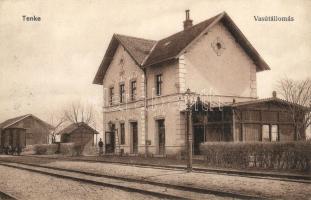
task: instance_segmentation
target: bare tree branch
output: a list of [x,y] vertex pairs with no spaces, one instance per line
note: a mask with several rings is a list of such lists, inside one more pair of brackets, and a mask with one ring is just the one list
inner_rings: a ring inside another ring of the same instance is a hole
[[78,123],[82,122],[89,125],[93,121],[95,117],[93,111],[93,106],[88,104],[81,105],[81,103],[72,103],[70,107],[69,108],[64,110],[64,115],[66,119],[72,123],[78,124]]
[[52,142],[53,143],[57,142],[56,141],[56,136],[58,132],[62,127],[67,120],[66,119],[64,115],[56,115],[55,113],[51,113],[49,119],[50,124],[54,127],[53,128],[51,132]]
[[291,119],[295,128],[297,139],[302,139],[302,133],[305,132],[308,127],[311,123],[311,79],[309,78],[301,81],[297,81],[290,79],[286,77],[278,81],[277,87],[278,93],[287,101],[291,103],[287,105],[290,112]]

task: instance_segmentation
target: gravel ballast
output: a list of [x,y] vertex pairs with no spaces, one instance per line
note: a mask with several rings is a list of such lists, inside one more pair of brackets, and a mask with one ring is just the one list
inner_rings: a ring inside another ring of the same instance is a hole
[[0,190],[3,192],[13,196],[20,200],[39,200],[43,199],[47,200],[51,199],[52,200],[62,199],[71,200],[89,199],[100,200],[107,199],[112,200],[135,199],[139,200],[150,199],[159,199],[152,196],[144,195],[137,193],[126,192],[122,190],[115,189],[99,186],[91,185],[74,181],[62,179],[21,170],[8,167],[0,166]]
[[311,183],[304,183],[285,181],[266,179],[246,177],[212,173],[196,173],[198,172],[187,173],[182,170],[174,170],[158,169],[146,167],[141,167],[126,165],[103,163],[94,163],[79,161],[68,161],[52,159],[48,159],[43,157],[39,158],[29,157],[12,157],[7,159],[11,160],[43,165],[44,166],[49,166],[69,169],[78,170],[100,174],[124,177],[166,183],[211,189],[221,191],[226,191],[234,193],[239,193],[273,198],[274,199],[311,199]]

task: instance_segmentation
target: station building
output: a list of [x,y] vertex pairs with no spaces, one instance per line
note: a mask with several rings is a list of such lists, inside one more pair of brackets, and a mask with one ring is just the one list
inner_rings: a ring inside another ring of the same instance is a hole
[[[279,140],[295,140],[294,134],[288,126],[288,120],[281,122],[281,115],[277,112],[273,115],[270,111],[284,111],[286,108],[277,106],[279,102],[285,103],[276,97],[264,100],[258,100],[257,93],[256,73],[271,69],[243,34],[227,13],[223,12],[194,26],[187,9],[183,30],[160,40],[152,40],[117,34],[113,35],[93,82],[103,86],[104,101],[103,110],[105,136],[104,140],[106,153],[145,154],[156,156],[164,156],[180,154],[186,148],[186,111],[187,103],[191,102],[193,111],[195,105],[200,104],[213,108],[221,109],[227,112],[193,112],[191,128],[193,134],[194,152],[198,152],[199,144],[205,141],[261,141],[265,140],[274,141],[277,133]],[[248,115],[243,112],[246,108],[254,114]],[[186,93],[187,89],[191,91],[190,95]]]

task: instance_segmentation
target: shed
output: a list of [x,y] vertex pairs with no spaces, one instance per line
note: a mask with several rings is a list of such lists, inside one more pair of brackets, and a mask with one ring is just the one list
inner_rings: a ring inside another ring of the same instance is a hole
[[89,146],[94,145],[94,136],[95,134],[99,134],[99,132],[94,129],[87,124],[83,122],[78,122],[80,123],[73,123],[66,127],[58,133],[60,135],[61,141],[61,142],[66,143],[71,143],[80,144],[84,146]]
[[32,114],[28,114],[5,120],[4,122],[0,123],[0,149],[9,145],[13,147],[19,146],[23,147],[27,145],[44,144],[48,143],[49,130],[51,130],[52,126]]

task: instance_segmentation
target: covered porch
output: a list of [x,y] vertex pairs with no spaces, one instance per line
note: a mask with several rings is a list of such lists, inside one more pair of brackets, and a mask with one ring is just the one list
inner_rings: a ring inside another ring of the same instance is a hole
[[10,147],[14,149],[18,147],[18,148],[22,148],[26,146],[26,130],[25,128],[21,128],[14,127],[10,128],[7,128],[0,130],[0,153],[2,153],[4,149],[5,148]]
[[[238,103],[234,102],[220,106],[212,106],[203,102],[198,99],[191,107],[191,126],[192,136],[193,152],[196,156],[200,154],[200,144],[206,142],[267,142],[290,141],[298,140],[295,125],[291,119],[290,113],[288,107],[288,102],[275,98],[256,100]],[[305,139],[305,134],[302,130],[300,139]]]

